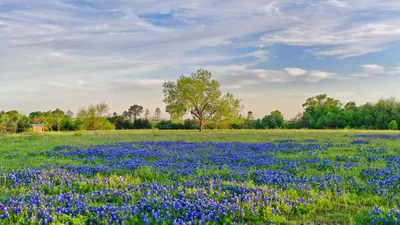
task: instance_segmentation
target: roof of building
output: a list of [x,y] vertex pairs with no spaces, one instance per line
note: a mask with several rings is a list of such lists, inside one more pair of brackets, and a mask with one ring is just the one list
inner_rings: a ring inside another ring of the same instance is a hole
[[45,124],[31,124],[32,127],[38,127],[45,126]]

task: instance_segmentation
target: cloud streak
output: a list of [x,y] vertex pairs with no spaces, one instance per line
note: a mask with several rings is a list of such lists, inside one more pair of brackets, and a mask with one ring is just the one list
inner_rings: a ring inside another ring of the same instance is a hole
[[[367,0],[361,4],[355,0],[303,1],[289,0],[272,1],[256,0],[248,2],[237,0],[218,1],[212,0],[190,1],[181,0],[161,1],[120,0],[110,1],[96,1],[90,0],[72,1],[56,0],[52,1],[0,0],[0,83],[1,107],[12,109],[17,101],[24,102],[28,91],[36,96],[31,105],[39,107],[49,107],[45,104],[56,105],[61,101],[75,109],[83,105],[75,99],[82,99],[86,102],[108,99],[118,94],[125,95],[114,108],[120,110],[133,101],[141,101],[136,93],[145,93],[150,100],[160,98],[161,81],[175,79],[181,74],[189,74],[200,67],[211,70],[227,89],[244,90],[248,87],[275,85],[318,85],[326,81],[341,81],[363,77],[388,76],[399,74],[398,65],[384,65],[374,61],[358,62],[353,69],[356,73],[337,70],[319,65],[320,58],[348,59],[374,52],[382,52],[400,40],[400,3],[396,1]],[[281,46],[296,48],[296,52],[287,53],[282,50],[275,50]],[[299,62],[300,54],[305,54],[308,61]],[[162,104],[160,100],[149,104],[157,105]],[[242,92],[245,96],[255,94]]]

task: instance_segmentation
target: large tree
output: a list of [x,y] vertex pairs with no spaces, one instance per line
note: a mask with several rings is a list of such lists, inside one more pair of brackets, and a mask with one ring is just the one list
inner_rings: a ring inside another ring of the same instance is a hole
[[263,127],[266,128],[272,129],[279,128],[283,128],[284,124],[284,119],[283,114],[278,110],[274,110],[276,111],[272,111],[270,114],[265,116],[262,120]]
[[302,119],[302,124],[305,124],[309,128],[315,128],[319,129],[324,128],[340,128],[344,124],[339,123],[341,111],[342,111],[342,105],[340,101],[329,97],[325,94],[321,94],[307,99],[305,103],[302,105],[305,110]]
[[132,120],[132,117],[135,121],[141,114],[142,112],[143,114],[143,106],[141,106],[136,104],[131,106],[130,107],[128,111],[129,115]]
[[233,95],[229,94],[222,96],[220,89],[220,85],[218,81],[212,79],[212,73],[206,70],[201,69],[187,77],[183,75],[175,82],[171,81],[165,82],[163,86],[164,101],[167,105],[166,109],[172,116],[175,115],[181,116],[188,112],[198,120],[199,124],[199,130],[202,131],[204,126],[207,121],[212,119],[216,116],[229,118],[240,115],[237,111],[233,112],[232,110],[239,110],[242,108],[236,106],[240,105],[239,101],[233,98]]

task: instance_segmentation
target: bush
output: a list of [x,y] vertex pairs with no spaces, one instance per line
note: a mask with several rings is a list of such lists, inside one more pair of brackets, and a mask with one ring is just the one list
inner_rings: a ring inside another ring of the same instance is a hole
[[392,120],[388,125],[388,129],[391,130],[398,130],[398,125],[396,120]]
[[61,126],[61,130],[64,131],[74,131],[76,128],[75,121],[74,119],[69,117],[66,117],[62,119]]
[[165,130],[170,129],[171,125],[171,121],[161,121],[157,124],[157,128],[161,130]]
[[115,130],[115,125],[110,122],[110,121],[105,118],[104,118],[100,120],[98,130]]
[[153,127],[152,123],[148,120],[147,119],[141,120],[143,119],[138,119],[134,121],[133,125],[133,129],[149,129],[153,128]]
[[142,123],[141,125],[142,129],[151,129],[153,128],[153,124],[147,119],[143,120],[142,119]]
[[135,121],[134,119],[133,125],[133,129],[141,129],[142,124],[142,120],[140,119],[136,119]]
[[117,130],[126,129],[133,129],[130,127],[134,127],[132,126],[131,125],[131,124],[129,120],[122,119],[118,119],[118,121],[117,119],[115,123],[115,127]]
[[192,129],[197,129],[198,127],[196,123],[192,120],[188,119],[186,119],[183,124],[183,129],[189,129],[187,130]]
[[285,127],[288,129],[300,129],[300,124],[299,122],[295,122],[289,121],[291,122],[286,122]]
[[245,126],[242,124],[232,124],[231,127],[233,129],[245,129]]
[[183,125],[179,123],[172,123],[172,121],[168,120],[170,121],[163,121],[159,122],[159,124],[157,126],[158,129],[163,130],[174,130],[183,129]]

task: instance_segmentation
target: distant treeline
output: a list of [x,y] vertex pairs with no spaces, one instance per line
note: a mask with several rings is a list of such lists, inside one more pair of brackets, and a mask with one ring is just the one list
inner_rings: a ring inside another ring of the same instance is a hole
[[400,122],[400,102],[395,99],[395,98],[381,99],[375,103],[367,103],[363,105],[357,106],[355,102],[351,101],[344,104],[338,100],[328,97],[325,93],[314,97],[308,98],[303,105],[304,110],[303,114],[293,119],[289,126],[294,126],[294,128],[330,129],[354,128],[361,129],[376,129],[383,130],[387,129],[394,130],[398,130],[398,125]]
[[[398,130],[398,123],[400,123],[400,102],[394,98],[382,99],[375,103],[368,103],[358,106],[352,101],[345,104],[324,94],[319,95],[307,99],[303,105],[304,111],[297,114],[295,118],[285,121],[282,113],[278,110],[272,111],[270,114],[256,120],[251,110],[244,116],[242,112],[243,106],[241,100],[236,98],[230,93],[223,94],[220,89],[220,83],[212,77],[211,72],[204,69],[200,69],[188,76],[181,75],[176,81],[166,81],[163,85],[163,101],[166,105],[165,111],[170,115],[171,120],[161,120],[161,109],[157,108],[153,113],[137,104],[131,106],[120,115],[115,112],[110,116],[108,104],[101,103],[80,109],[74,118],[72,111],[65,112],[59,109],[43,112],[39,111],[33,112],[28,115],[22,115],[15,110],[0,113],[0,133],[14,133],[28,131],[32,124],[45,124],[45,130],[52,131],[97,130],[126,129],[149,129],[156,128],[165,130],[172,129],[222,129],[273,129],[278,128],[297,129],[301,128],[318,129],[385,129]],[[190,114],[191,119],[184,119]]]
[[[243,115],[232,123],[222,120],[209,120],[204,126],[205,129],[273,129],[277,128],[296,129],[304,128],[315,129],[384,129],[398,130],[400,121],[400,102],[393,98],[385,99],[381,99],[375,103],[367,103],[363,105],[357,106],[355,102],[348,102],[344,104],[338,100],[328,97],[325,93],[314,97],[308,98],[303,105],[304,111],[297,114],[295,118],[285,121],[282,113],[278,110],[272,111],[270,114],[258,119],[254,118],[253,114],[250,110],[245,117]],[[65,112],[57,108],[56,110],[42,112],[40,111],[32,112],[28,115],[23,115],[14,110],[6,112],[0,111],[0,133],[15,133],[28,131],[31,127],[31,124],[44,124],[47,131],[103,130],[122,129],[151,129],[153,128],[165,130],[174,129],[199,129],[199,122],[196,118],[188,119],[161,120],[161,108],[157,108],[153,113],[139,105],[134,105],[120,115],[116,113],[109,115],[109,107],[104,103],[100,103],[79,110],[76,116],[69,110]]]

